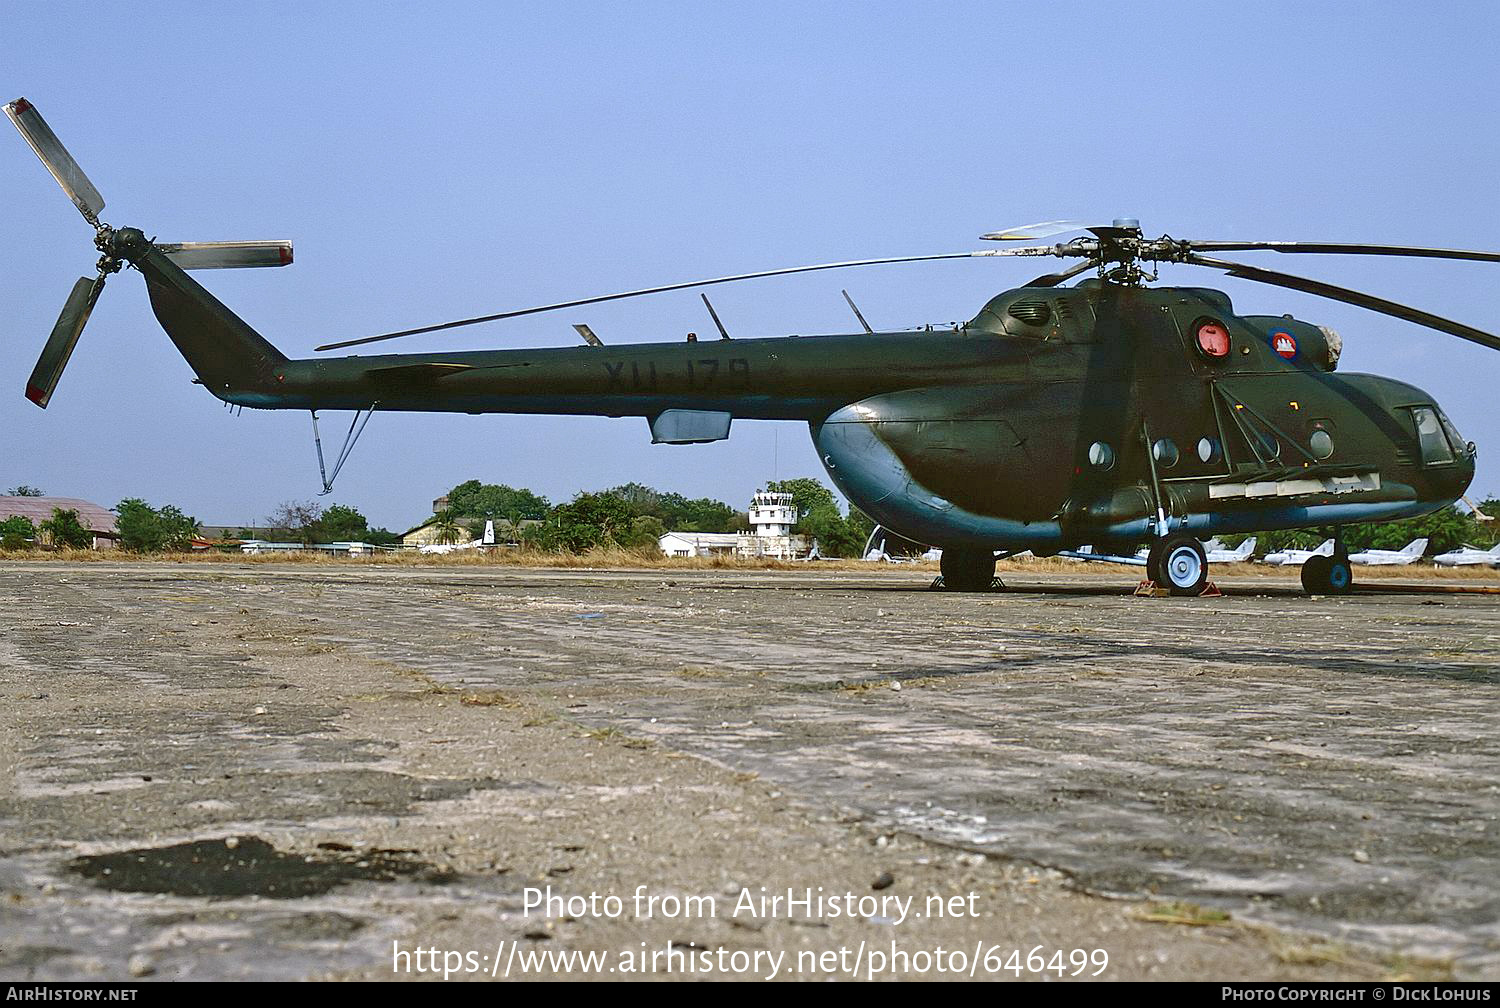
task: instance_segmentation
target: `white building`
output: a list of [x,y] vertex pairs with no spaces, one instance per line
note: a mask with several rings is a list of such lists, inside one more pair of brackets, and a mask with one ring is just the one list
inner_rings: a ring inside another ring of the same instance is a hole
[[678,557],[687,557],[710,556],[716,554],[730,554],[736,552],[739,536],[732,533],[724,534],[689,532],[668,532],[659,538],[659,545],[664,555]]
[[362,542],[342,542],[305,545],[300,543],[271,542],[251,539],[243,542],[240,547],[242,553],[249,555],[268,555],[273,554],[286,555],[305,552],[315,552],[329,555],[368,556],[373,555],[379,547]]
[[732,534],[722,534],[687,532],[668,532],[659,539],[660,548],[665,555],[686,557],[733,553],[741,556],[793,559],[806,554],[807,546],[804,537],[793,535],[791,531],[797,519],[797,511],[790,493],[759,491],[754,496],[748,513],[751,530]]

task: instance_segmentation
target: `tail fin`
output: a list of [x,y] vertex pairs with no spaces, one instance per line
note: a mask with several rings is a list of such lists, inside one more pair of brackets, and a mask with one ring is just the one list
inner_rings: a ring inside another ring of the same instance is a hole
[[168,255],[148,241],[137,229],[122,229],[116,233],[115,243],[123,258],[130,260],[145,277],[154,315],[207,389],[221,399],[232,400],[237,391],[257,396],[277,392],[279,370],[289,359],[179,267]]
[[1236,559],[1243,560],[1248,559],[1254,551],[1256,543],[1256,537],[1252,536],[1243,541],[1235,552]]
[[1426,538],[1418,538],[1410,543],[1400,551],[1405,555],[1420,557],[1426,552],[1429,540]]

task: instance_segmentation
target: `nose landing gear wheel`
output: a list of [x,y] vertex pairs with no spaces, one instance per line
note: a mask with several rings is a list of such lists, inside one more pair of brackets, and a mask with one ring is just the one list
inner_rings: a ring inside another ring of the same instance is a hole
[[1173,596],[1195,596],[1203,593],[1208,581],[1208,563],[1202,546],[1195,537],[1184,535],[1174,535],[1154,546],[1148,561],[1148,567],[1157,583],[1167,587]]
[[973,592],[986,591],[991,587],[995,574],[996,562],[992,551],[970,551],[945,549],[941,555],[940,567],[944,585],[948,590]]

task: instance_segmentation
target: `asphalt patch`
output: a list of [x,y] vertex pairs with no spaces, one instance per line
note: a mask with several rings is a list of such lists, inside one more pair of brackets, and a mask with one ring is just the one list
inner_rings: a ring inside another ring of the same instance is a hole
[[392,850],[330,851],[308,854],[281,851],[259,837],[243,836],[77,857],[68,862],[67,869],[105,888],[121,892],[162,893],[188,897],[233,898],[256,896],[274,899],[293,899],[324,894],[339,886],[358,881],[391,882],[403,879],[441,885],[453,880],[452,873],[410,856],[412,852]]

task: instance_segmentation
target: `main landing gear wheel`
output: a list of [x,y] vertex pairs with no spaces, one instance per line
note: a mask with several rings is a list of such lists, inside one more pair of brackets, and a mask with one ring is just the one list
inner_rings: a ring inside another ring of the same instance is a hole
[[1165,540],[1155,539],[1149,545],[1147,557],[1147,579],[1154,584],[1161,585],[1165,584],[1165,579],[1162,568],[1162,548],[1165,544]]
[[1353,583],[1352,572],[1349,562],[1346,558],[1336,556],[1314,555],[1303,564],[1301,571],[1301,579],[1304,590],[1310,595],[1343,595],[1349,592]]
[[945,587],[949,590],[975,592],[989,590],[995,576],[996,562],[992,551],[975,551],[944,549],[940,561],[940,567]]
[[1159,585],[1163,585],[1175,596],[1195,596],[1204,592],[1208,579],[1208,564],[1205,551],[1197,539],[1186,535],[1174,535],[1153,546],[1148,558],[1148,571]]

